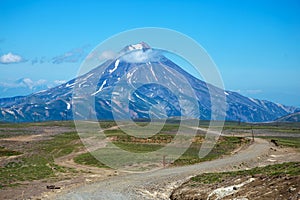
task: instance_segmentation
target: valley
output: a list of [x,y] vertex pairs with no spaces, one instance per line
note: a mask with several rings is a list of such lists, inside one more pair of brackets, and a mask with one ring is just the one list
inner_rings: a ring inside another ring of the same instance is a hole
[[[162,159],[157,163],[152,163],[151,167],[163,168],[147,172],[147,166],[143,165],[137,166],[146,171],[137,173],[133,173],[112,169],[104,165],[92,156],[84,146],[76,132],[73,122],[62,121],[58,122],[28,123],[22,124],[0,124],[0,144],[1,186],[0,195],[1,199],[72,199],[79,195],[96,199],[119,198],[168,199],[175,189],[179,187],[193,176],[201,173],[242,170],[254,167],[287,162],[299,162],[299,141],[300,127],[296,124],[259,124],[255,125],[243,123],[242,124],[227,122],[224,127],[223,134],[214,149],[207,157],[200,159],[196,156],[202,141],[201,131],[195,138],[190,148],[178,159],[173,163],[163,163]],[[109,140],[128,151],[152,151],[167,143],[173,138],[172,133],[178,129],[177,124],[167,124],[162,131],[151,140],[135,139],[127,136],[112,122],[100,122],[108,137],[103,141],[103,147]],[[207,128],[207,122],[200,122],[200,130]],[[255,142],[251,141],[251,134],[253,130],[255,134]],[[50,185],[54,185],[60,189],[46,189]],[[270,141],[276,139],[278,147]],[[106,188],[104,191],[98,188]]]

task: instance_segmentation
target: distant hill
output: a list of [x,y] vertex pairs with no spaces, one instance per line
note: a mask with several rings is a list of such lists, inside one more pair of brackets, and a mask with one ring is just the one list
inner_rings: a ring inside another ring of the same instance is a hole
[[293,113],[282,117],[275,121],[282,122],[300,122],[300,112],[295,112],[297,113]]

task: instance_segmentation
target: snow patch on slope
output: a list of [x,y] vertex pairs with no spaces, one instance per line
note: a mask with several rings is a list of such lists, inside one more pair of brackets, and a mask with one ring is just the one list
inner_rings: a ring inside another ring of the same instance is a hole
[[219,188],[214,190],[208,195],[207,200],[210,200],[212,196],[216,196],[217,197],[213,199],[221,199],[227,196],[235,193],[238,192],[238,189],[246,184],[250,183],[255,180],[254,178],[250,178],[250,179],[240,184],[236,185],[228,186],[229,187]]
[[109,70],[109,72],[110,74],[114,72],[117,68],[120,62],[120,61],[118,58],[115,62],[115,66],[114,64],[115,67],[113,69]]
[[95,96],[97,94],[102,91],[103,88],[107,81],[108,80],[104,80],[102,84],[98,90],[94,93],[93,92],[91,96]]

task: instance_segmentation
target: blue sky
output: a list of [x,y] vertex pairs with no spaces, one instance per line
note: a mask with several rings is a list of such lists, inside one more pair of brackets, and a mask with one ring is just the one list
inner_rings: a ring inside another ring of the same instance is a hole
[[217,65],[222,76],[226,90],[237,91],[250,97],[270,100],[288,105],[300,106],[300,2],[296,0],[268,1],[242,1],[238,0],[218,1],[166,1],[161,0],[141,1],[86,1],[66,0],[62,1],[22,0],[0,0],[0,97],[15,95],[21,95],[40,88],[52,86],[75,77],[81,62],[88,53],[97,45],[111,36],[130,29],[145,27],[159,27],[173,29],[189,36],[195,40],[205,48]]

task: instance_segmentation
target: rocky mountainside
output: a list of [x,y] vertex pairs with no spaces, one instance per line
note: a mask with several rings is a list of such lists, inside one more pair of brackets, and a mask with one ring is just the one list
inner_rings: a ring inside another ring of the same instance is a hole
[[184,116],[193,118],[197,115],[201,120],[218,119],[218,117],[211,116],[211,98],[225,95],[227,104],[225,110],[220,109],[219,114],[221,115],[226,113],[226,120],[253,122],[263,122],[276,120],[280,117],[300,111],[300,109],[294,107],[286,106],[268,101],[249,98],[241,95],[235,92],[225,91],[196,78],[184,70],[165,56],[160,51],[156,51],[148,45],[144,43],[126,46],[116,58],[108,60],[87,73],[77,78],[56,87],[26,96],[8,98],[0,99],[0,121],[15,122],[23,122],[55,120],[88,119],[90,115],[94,115],[100,120],[117,118],[120,119],[125,119],[129,118],[136,119],[162,118]]

